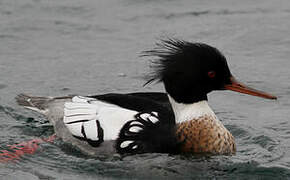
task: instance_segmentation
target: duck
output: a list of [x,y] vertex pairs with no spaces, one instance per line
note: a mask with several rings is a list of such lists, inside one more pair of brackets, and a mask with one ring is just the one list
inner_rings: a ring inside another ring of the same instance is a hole
[[21,94],[16,97],[16,101],[20,105],[43,114],[53,125],[56,136],[87,154],[96,155],[110,153],[128,154],[149,153],[173,153],[227,155],[235,154],[236,150],[235,139],[218,118],[209,105],[207,96],[211,91],[228,90],[273,100],[278,99],[274,95],[251,88],[236,80],[230,70],[225,56],[216,48],[204,43],[187,41],[175,39],[164,39],[157,43],[155,48],[144,52],[144,56],[150,56],[152,71],[148,76],[148,80],[145,85],[153,83],[163,83],[165,92],[137,92],[124,94],[116,93],[83,96],[79,95],[72,95],[60,97],[43,97]]

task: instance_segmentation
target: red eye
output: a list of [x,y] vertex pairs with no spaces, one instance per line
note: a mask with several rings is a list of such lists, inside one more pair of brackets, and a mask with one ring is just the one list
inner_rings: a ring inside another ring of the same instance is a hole
[[209,71],[208,74],[209,79],[210,78],[214,78],[216,76],[216,72],[214,71]]

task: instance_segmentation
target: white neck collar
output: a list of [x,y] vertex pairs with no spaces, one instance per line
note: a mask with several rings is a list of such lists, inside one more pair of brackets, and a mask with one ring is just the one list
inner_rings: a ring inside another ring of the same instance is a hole
[[185,104],[176,102],[169,94],[168,96],[175,115],[175,121],[178,123],[190,120],[197,119],[203,116],[207,115],[214,116],[215,118],[215,114],[209,106],[206,100],[201,101],[191,104]]

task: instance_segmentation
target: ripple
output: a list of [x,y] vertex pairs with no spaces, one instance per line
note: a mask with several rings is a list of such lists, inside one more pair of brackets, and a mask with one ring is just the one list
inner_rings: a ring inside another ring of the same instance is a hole
[[13,180],[11,179],[16,180],[36,180],[40,179],[36,176],[30,173],[25,172],[18,170],[14,172],[4,176],[3,179],[8,179],[6,180],[10,179]]
[[171,19],[189,17],[210,16],[225,15],[231,15],[250,14],[256,14],[260,13],[263,14],[270,13],[274,13],[276,12],[264,9],[261,9],[257,8],[259,9],[245,10],[231,10],[227,9],[215,10],[210,10],[192,11],[179,12],[171,13],[157,14],[153,14],[138,16],[140,15],[138,15],[125,20],[129,21],[133,20],[138,20],[145,17],[150,18],[160,18],[169,20]]
[[39,123],[40,124],[45,124],[49,122],[44,116],[36,112],[24,110],[15,109],[7,106],[1,106],[0,104],[0,111],[4,112],[7,115],[11,117],[17,121],[20,121],[31,124]]
[[263,148],[265,148],[269,147],[269,145],[276,145],[280,144],[269,137],[265,135],[258,135],[260,136],[256,136],[252,138],[252,142],[259,145]]
[[3,39],[12,39],[17,38],[13,35],[3,34],[0,34],[0,38]]
[[228,173],[223,177],[226,178],[231,178],[235,179],[237,177],[243,177],[243,179],[248,179],[246,178],[253,179],[261,179],[265,178],[269,179],[273,179],[288,178],[290,173],[289,169],[281,167],[265,167],[255,162],[251,161],[247,162],[237,163],[231,165],[231,168],[235,169],[230,173]]
[[251,128],[241,127],[237,125],[224,125],[228,128],[235,138],[246,138],[250,136],[250,134],[249,129]]

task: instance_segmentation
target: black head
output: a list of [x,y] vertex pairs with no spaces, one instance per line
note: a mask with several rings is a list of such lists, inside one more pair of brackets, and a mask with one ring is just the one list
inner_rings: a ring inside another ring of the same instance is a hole
[[167,93],[179,103],[191,103],[203,100],[207,100],[207,93],[216,90],[224,89],[225,85],[231,83],[231,73],[229,69],[225,58],[220,51],[215,48],[203,43],[193,43],[184,41],[168,39],[170,40],[162,40],[153,51],[146,51],[146,55],[155,56],[156,58],[152,60],[154,71],[150,77],[149,83],[154,81],[163,82]]

